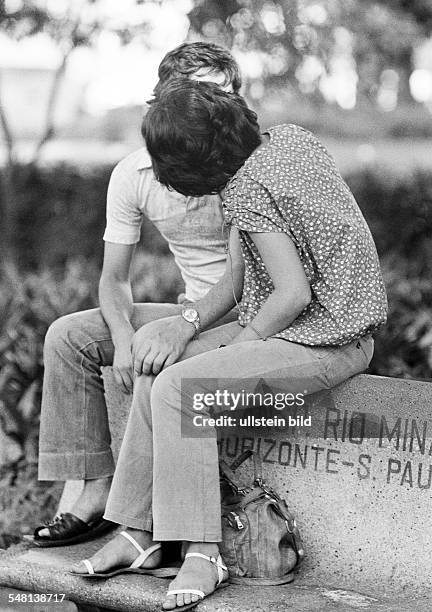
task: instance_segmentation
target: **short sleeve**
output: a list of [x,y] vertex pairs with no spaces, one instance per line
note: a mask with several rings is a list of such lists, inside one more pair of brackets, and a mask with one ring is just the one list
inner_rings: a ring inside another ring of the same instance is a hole
[[247,176],[243,176],[240,178],[235,178],[227,189],[223,203],[225,219],[226,221],[240,230],[251,232],[286,232],[284,221],[280,214],[272,196],[268,190],[258,182]]
[[139,179],[139,173],[134,169],[129,172],[124,169],[121,161],[113,170],[109,183],[107,195],[106,226],[103,238],[106,241],[121,244],[134,244],[139,242],[142,219],[142,213],[139,208],[137,182]]

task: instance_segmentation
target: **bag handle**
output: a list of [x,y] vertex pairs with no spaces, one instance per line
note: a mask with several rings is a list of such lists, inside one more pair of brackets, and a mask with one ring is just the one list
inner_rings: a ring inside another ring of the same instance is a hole
[[263,481],[263,477],[262,460],[260,454],[256,452],[251,449],[247,449],[239,455],[233,462],[230,466],[234,473],[241,464],[251,457],[253,458],[254,468],[254,479],[258,481]]
[[220,471],[222,475],[237,493],[244,494],[248,492],[251,488],[237,478],[235,472],[241,464],[251,457],[253,458],[254,466],[254,479],[260,486],[263,482],[262,475],[262,461],[259,454],[250,449],[247,449],[236,458],[230,466],[222,459],[219,460]]

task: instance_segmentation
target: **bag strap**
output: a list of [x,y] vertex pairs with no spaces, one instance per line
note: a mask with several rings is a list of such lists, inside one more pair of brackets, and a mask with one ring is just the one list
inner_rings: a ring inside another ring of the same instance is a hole
[[219,464],[220,472],[222,476],[228,483],[235,492],[239,494],[245,494],[250,488],[243,481],[239,481],[236,476],[233,470],[228,465],[224,460],[220,459]]
[[256,452],[251,449],[247,449],[239,455],[233,462],[230,467],[235,472],[241,464],[248,459],[252,457],[254,465],[254,479],[259,481],[263,481],[263,477],[262,460],[260,454]]
[[254,481],[261,485],[263,481],[262,476],[262,461],[259,454],[250,449],[247,449],[236,458],[230,467],[224,460],[220,459],[219,462],[220,471],[223,477],[227,480],[230,485],[237,493],[244,494],[251,490],[251,486],[246,485],[244,481],[240,481],[237,477],[235,473],[239,466],[252,456],[254,464]]

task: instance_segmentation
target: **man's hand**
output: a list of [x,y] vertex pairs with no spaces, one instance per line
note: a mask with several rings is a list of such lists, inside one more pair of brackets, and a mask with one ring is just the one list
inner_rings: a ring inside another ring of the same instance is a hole
[[147,375],[152,374],[156,375],[163,369],[175,363],[182,354],[190,340],[193,338],[195,331],[194,326],[186,321],[180,315],[177,315],[154,321],[145,325],[135,332],[132,341],[132,352],[134,373],[138,376],[142,374]]
[[131,342],[132,344],[133,333],[129,337],[125,337],[121,344],[115,347],[113,362],[113,370],[114,378],[116,382],[125,393],[132,393],[133,387],[133,370],[132,349]]

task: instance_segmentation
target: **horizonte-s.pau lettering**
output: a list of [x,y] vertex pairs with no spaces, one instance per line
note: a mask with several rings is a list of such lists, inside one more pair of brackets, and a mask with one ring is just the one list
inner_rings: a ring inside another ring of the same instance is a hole
[[[365,441],[374,442],[373,446],[369,443],[370,473],[372,479],[376,480],[379,472],[385,469],[385,483],[390,484],[398,484],[409,488],[430,489],[432,485],[432,466],[429,459],[432,455],[432,427],[431,423],[423,419],[377,415],[365,412],[350,412],[332,408],[327,410],[324,425],[324,439],[364,446]],[[379,463],[375,471],[372,465]]]
[[246,448],[252,448],[262,454],[263,462],[286,469],[292,469],[333,478],[352,478],[375,487],[400,486],[407,489],[429,490],[432,486],[432,423],[422,419],[376,414],[338,409],[333,406],[320,413],[315,412],[312,416],[312,429],[305,428],[292,432],[287,429],[268,431],[265,435],[257,436],[244,435],[237,437],[222,438],[219,443],[221,452],[229,459]]

